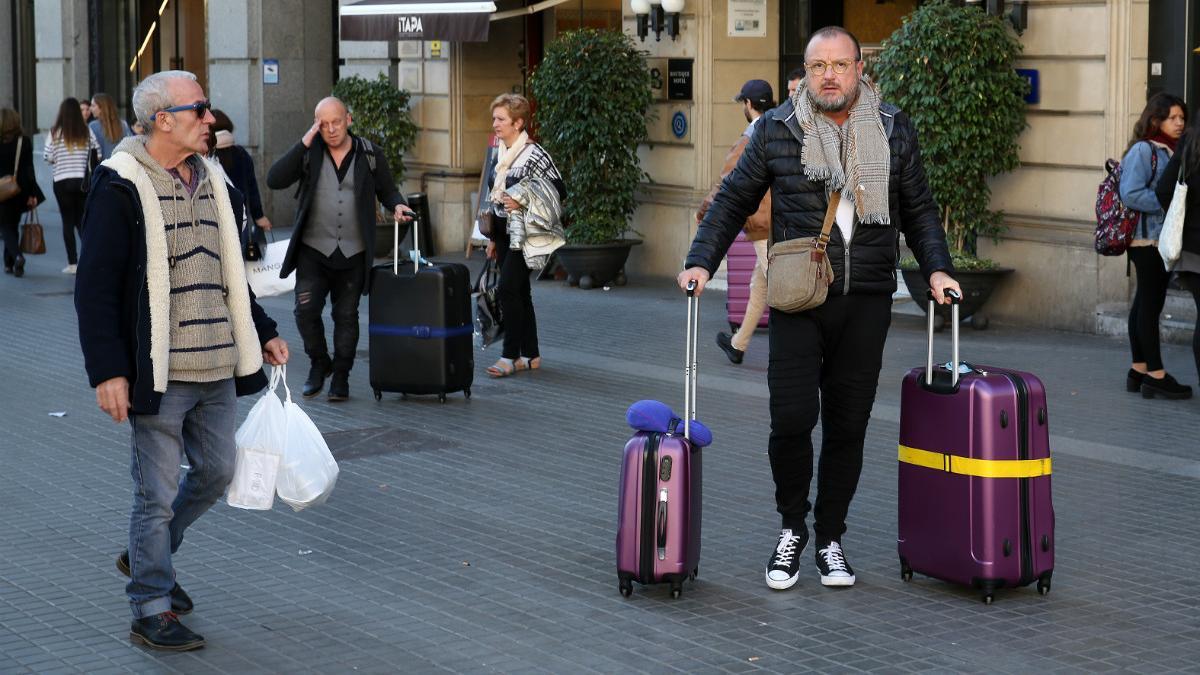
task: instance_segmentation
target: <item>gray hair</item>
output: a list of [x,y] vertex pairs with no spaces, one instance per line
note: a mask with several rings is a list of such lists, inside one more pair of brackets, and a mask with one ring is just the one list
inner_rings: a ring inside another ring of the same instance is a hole
[[169,81],[175,79],[184,79],[197,80],[196,75],[188,71],[176,70],[153,73],[144,79],[137,85],[132,94],[132,106],[137,120],[142,126],[147,134],[152,133],[154,120],[157,113],[172,106],[174,102],[168,88]]

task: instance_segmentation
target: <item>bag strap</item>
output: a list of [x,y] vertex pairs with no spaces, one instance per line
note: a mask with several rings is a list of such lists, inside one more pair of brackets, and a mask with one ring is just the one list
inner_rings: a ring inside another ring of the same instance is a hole
[[[841,192],[835,190],[830,196],[821,231],[814,246],[814,250],[823,255],[827,248],[830,238],[832,228],[841,199]],[[773,225],[768,232],[768,251],[773,244]]]
[[14,166],[12,175],[15,182],[17,180],[20,158],[23,142],[23,136],[18,136],[18,140],[14,157]]

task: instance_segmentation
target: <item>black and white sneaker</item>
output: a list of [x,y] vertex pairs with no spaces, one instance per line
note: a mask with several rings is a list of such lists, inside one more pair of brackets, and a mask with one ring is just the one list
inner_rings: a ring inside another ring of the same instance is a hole
[[852,586],[855,582],[855,576],[851,568],[846,561],[843,551],[838,541],[830,541],[825,546],[818,549],[816,553],[816,565],[821,577],[821,583],[826,586]]
[[766,583],[771,589],[784,590],[793,586],[798,581],[800,564],[799,559],[806,547],[809,539],[806,528],[797,532],[790,529],[781,529],[778,542],[766,567],[765,574]]

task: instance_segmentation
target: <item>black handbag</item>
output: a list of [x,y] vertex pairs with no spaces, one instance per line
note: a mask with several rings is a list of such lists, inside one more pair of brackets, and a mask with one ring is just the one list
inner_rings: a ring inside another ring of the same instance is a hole
[[268,243],[265,231],[252,221],[243,229],[242,238],[242,252],[244,261],[257,261],[262,259],[265,255]]
[[503,316],[500,303],[497,295],[497,288],[499,281],[499,272],[493,260],[487,259],[480,275],[475,284],[474,296],[476,305],[475,320],[475,332],[479,336],[481,348],[485,348],[500,339],[504,334]]

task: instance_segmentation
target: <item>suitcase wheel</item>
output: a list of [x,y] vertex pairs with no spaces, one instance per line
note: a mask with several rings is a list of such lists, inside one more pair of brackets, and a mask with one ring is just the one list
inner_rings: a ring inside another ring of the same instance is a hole
[[740,328],[740,324],[737,324],[731,321],[730,320],[729,325],[731,330],[735,335]]
[[908,582],[912,580],[913,576],[913,570],[907,563],[905,559],[901,558],[900,560],[901,570],[901,577],[903,581]]
[[443,404],[447,402],[447,397],[445,393],[440,393],[438,397],[439,402]]
[[982,600],[985,605],[991,605],[994,600],[994,591],[998,588],[1000,584],[992,579],[988,581],[984,581],[982,585]]
[[677,599],[681,597],[682,591],[682,581],[672,582],[670,592],[672,599]]
[[464,395],[466,399],[470,399],[471,397],[471,391],[469,387],[464,389]]
[[631,596],[633,589],[631,580],[624,578],[619,578],[619,590],[622,596],[627,598]]
[[380,401],[382,397],[382,392],[378,389],[374,389],[373,394],[374,392],[374,397],[376,401]]
[[1051,586],[1051,582],[1052,572],[1046,572],[1038,578],[1037,587],[1039,594],[1044,596],[1049,593]]
[[693,581],[698,577],[698,567],[695,567],[689,576],[689,579]]
[[991,593],[987,593],[983,595],[982,600],[985,605],[991,605],[994,600],[994,595]]

